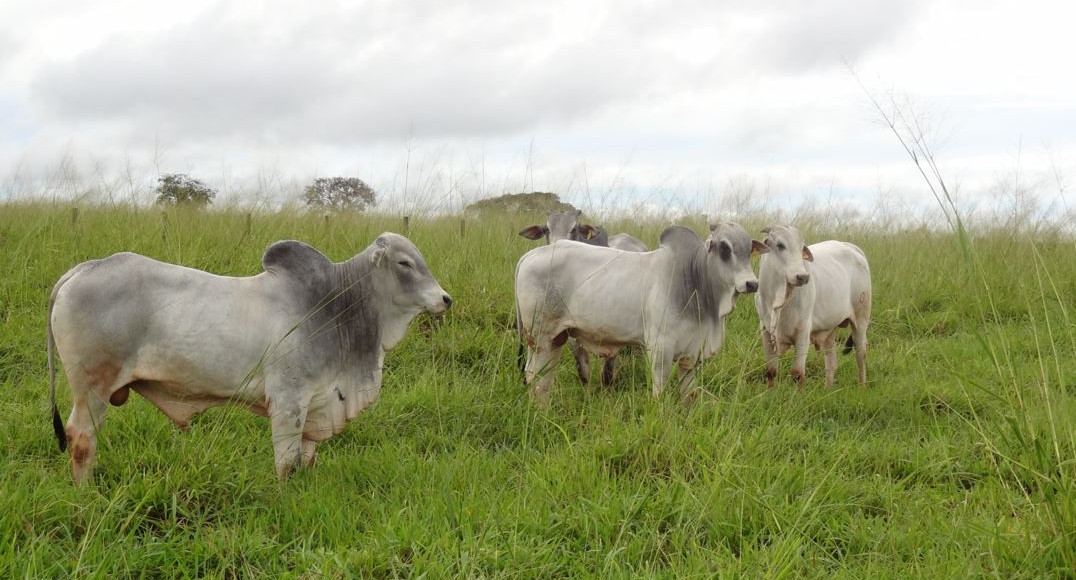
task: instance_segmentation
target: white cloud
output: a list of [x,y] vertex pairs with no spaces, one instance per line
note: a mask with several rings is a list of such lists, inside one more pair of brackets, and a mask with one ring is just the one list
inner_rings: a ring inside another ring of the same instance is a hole
[[[0,175],[17,164],[72,155],[117,164],[135,157],[141,166],[214,175],[227,182],[269,170],[300,180],[320,172],[362,172],[364,177],[399,191],[408,148],[413,162],[437,166],[424,175],[449,189],[482,192],[525,187],[580,192],[618,188],[644,196],[709,195],[736,174],[783,180],[793,195],[813,191],[829,180],[849,191],[877,191],[879,181],[918,179],[897,145],[878,124],[843,62],[852,62],[869,85],[920,96],[946,120],[940,143],[953,162],[1007,152],[1022,141],[1048,144],[1062,169],[1070,168],[1076,145],[1071,134],[1076,89],[1060,46],[1073,9],[1048,2],[876,1],[717,0],[554,2],[371,0],[355,3],[297,3],[275,0],[253,4],[205,0],[163,6],[128,0],[87,3],[47,0],[11,6],[0,26]],[[982,179],[982,165],[968,161],[975,177]]]

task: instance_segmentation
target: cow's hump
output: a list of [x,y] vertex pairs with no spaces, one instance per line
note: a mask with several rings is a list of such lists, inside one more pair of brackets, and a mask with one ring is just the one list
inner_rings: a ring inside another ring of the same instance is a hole
[[316,249],[302,242],[291,240],[277,241],[269,246],[263,255],[262,262],[263,268],[268,272],[295,278],[305,283],[310,283],[324,276],[333,263],[326,256]]
[[669,227],[663,231],[659,239],[659,245],[670,248],[675,254],[679,255],[696,251],[702,242],[698,235],[691,229],[683,226],[675,225]]

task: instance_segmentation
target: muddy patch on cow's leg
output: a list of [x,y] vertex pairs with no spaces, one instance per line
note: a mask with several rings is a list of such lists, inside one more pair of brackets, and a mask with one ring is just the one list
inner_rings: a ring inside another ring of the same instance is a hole
[[81,485],[92,477],[96,446],[95,437],[91,434],[84,431],[68,428],[67,433],[69,444],[73,478],[76,485]]

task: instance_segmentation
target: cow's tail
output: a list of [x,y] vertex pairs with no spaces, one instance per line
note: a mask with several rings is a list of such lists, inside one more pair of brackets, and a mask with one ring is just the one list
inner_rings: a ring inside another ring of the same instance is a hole
[[60,451],[65,451],[68,443],[63,421],[60,416],[56,400],[56,366],[55,362],[56,352],[56,345],[52,325],[52,315],[56,297],[60,288],[73,274],[75,270],[71,270],[60,279],[55,286],[51,295],[48,308],[47,331],[47,351],[48,369],[50,384],[50,399],[53,427]]
[[844,345],[842,352],[844,355],[848,355],[853,351],[855,347],[855,343],[853,335],[849,335],[849,336]]
[[517,354],[517,365],[525,382],[526,379],[525,362],[525,351],[521,317],[520,314],[518,302],[515,305],[515,323],[517,334],[517,341],[518,345]]

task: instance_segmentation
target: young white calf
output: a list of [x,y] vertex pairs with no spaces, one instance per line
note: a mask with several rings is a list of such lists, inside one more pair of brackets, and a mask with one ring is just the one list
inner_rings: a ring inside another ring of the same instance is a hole
[[852,334],[844,352],[855,346],[859,383],[866,384],[866,335],[871,309],[871,283],[869,266],[864,252],[854,244],[833,240],[805,246],[800,233],[794,227],[778,225],[763,229],[767,236],[764,243],[770,251],[761,256],[756,307],[760,320],[763,347],[767,362],[765,377],[769,386],[773,386],[778,371],[778,357],[791,347],[795,348],[795,358],[790,373],[802,386],[809,343],[825,353],[826,385],[833,385],[836,366],[835,336],[837,327],[852,326]]

